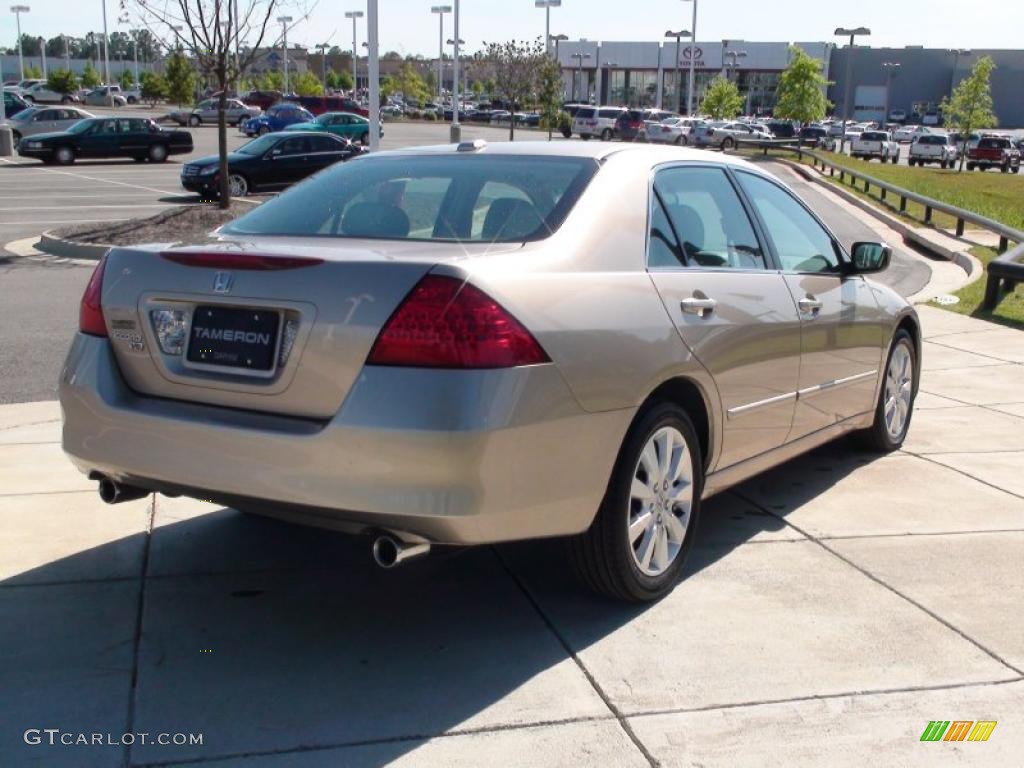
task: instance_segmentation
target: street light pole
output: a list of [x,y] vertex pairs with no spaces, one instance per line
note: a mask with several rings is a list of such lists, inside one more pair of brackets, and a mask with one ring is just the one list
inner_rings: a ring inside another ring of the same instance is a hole
[[322,81],[325,93],[326,93],[326,52],[329,46],[325,43],[315,45],[316,49],[320,50],[322,69]]
[[[665,32],[665,38],[675,38],[676,43],[675,50],[674,77],[676,96],[676,112],[681,113],[682,98],[681,75],[681,58],[680,41],[682,37],[691,37],[691,32],[686,30],[674,31],[669,30]],[[692,57],[692,45],[691,47],[691,59]]]
[[577,90],[577,80],[582,89],[582,67],[584,59],[590,59],[591,55],[588,53],[577,52],[570,55],[570,58],[576,59],[578,64],[577,71],[577,78],[574,79],[573,88],[573,101],[578,103]]
[[560,7],[562,0],[535,0],[535,7],[545,9],[545,53],[550,55],[551,51],[550,14],[551,7]]
[[[459,45],[465,45],[465,41],[456,37],[446,41],[447,44],[453,46],[454,55],[453,68],[453,117],[450,132],[451,143],[459,143],[461,139],[461,131],[459,121],[459,110],[463,102],[463,89],[459,83],[459,67],[460,63]],[[458,0],[456,0],[456,21],[455,28],[458,29]]]
[[285,95],[290,93],[288,53],[288,45],[287,40],[288,24],[294,20],[291,16],[281,16],[276,19],[282,26],[283,34],[283,54],[284,76],[284,87]]
[[852,80],[852,63],[856,36],[867,36],[871,34],[870,28],[862,27],[856,28],[835,28],[834,36],[849,36],[849,50],[847,55],[843,105],[843,120],[840,147],[840,153],[845,145],[847,123],[850,117],[850,96]]
[[353,78],[353,98],[357,92],[358,78],[358,68],[357,24],[357,20],[365,15],[363,11],[349,11],[344,14],[345,18],[350,18],[352,21],[352,56]]
[[380,98],[379,65],[378,12],[378,0],[367,0],[368,56],[369,101],[370,133],[370,150],[375,151],[379,148],[380,134]]
[[693,8],[692,20],[690,32],[691,41],[689,61],[689,71],[687,95],[687,115],[692,117],[694,109],[695,73],[696,57],[696,39],[697,17],[697,8],[698,0],[683,0],[683,2],[693,2]]
[[139,87],[139,71],[138,48],[138,42],[137,38],[132,38],[134,58],[134,78],[135,86]]
[[71,71],[70,58],[69,40],[67,35],[60,35],[63,39],[65,51],[65,58],[66,70],[70,72]]
[[44,37],[38,37],[41,47],[41,54],[42,76],[44,80],[48,79],[46,57],[46,41]]
[[886,82],[885,103],[884,114],[881,125],[883,129],[889,120],[891,101],[891,85],[892,79],[901,65],[897,62],[884,62],[882,66],[886,73]]
[[447,5],[441,6],[431,6],[431,12],[437,14],[439,19],[439,52],[437,72],[437,77],[438,81],[437,86],[438,106],[441,106],[443,101],[443,60],[444,38],[443,24],[444,14],[452,12],[452,6]]
[[10,7],[10,11],[16,15],[16,21],[18,45],[19,68],[18,81],[24,79],[25,75],[25,71],[23,59],[22,35],[20,27],[20,17],[21,13],[29,13],[30,7],[26,5],[15,5]]
[[[104,74],[105,85],[111,85],[110,75],[109,58],[109,40],[106,10],[106,0],[102,0],[103,28]],[[109,100],[112,107],[114,101],[112,92],[108,89]]]

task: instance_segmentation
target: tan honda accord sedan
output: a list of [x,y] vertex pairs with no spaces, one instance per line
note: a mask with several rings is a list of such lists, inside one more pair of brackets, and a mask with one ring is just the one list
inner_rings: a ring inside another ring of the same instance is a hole
[[205,247],[115,247],[98,265],[81,302],[80,325],[60,380],[64,449],[110,503],[158,492],[206,499],[251,512],[369,536],[377,563],[388,567],[440,544],[478,544],[539,537],[566,536],[585,582],[600,591],[624,600],[652,600],[673,587],[694,537],[703,498],[847,432],[860,431],[883,452],[899,447],[907,432],[917,388],[921,346],[917,316],[904,299],[864,276],[886,268],[890,249],[879,243],[857,243],[850,253],[785,185],[752,164],[694,149],[569,142],[472,143],[375,154],[329,169],[223,227]]

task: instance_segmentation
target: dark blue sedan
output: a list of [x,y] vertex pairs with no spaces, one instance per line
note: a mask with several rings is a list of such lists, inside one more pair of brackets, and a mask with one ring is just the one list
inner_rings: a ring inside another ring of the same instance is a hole
[[248,136],[255,136],[280,131],[292,124],[306,122],[313,122],[315,118],[313,114],[300,106],[287,102],[282,102],[272,106],[263,114],[240,123],[240,130]]

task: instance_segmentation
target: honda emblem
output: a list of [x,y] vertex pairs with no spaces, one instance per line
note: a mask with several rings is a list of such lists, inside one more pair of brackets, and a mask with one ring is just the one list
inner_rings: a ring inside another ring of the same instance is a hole
[[220,294],[226,294],[230,292],[233,280],[233,276],[231,272],[223,271],[218,271],[215,275],[213,287],[213,292]]

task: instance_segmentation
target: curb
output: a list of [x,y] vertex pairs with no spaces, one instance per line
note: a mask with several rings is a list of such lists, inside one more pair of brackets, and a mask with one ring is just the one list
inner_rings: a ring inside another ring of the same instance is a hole
[[43,232],[35,248],[51,255],[75,259],[85,259],[97,261],[101,258],[114,246],[107,244],[99,244],[83,243],[57,237],[48,232]]
[[847,202],[881,221],[900,234],[903,238],[938,258],[953,262],[963,270],[971,278],[975,269],[981,264],[969,254],[963,251],[949,249],[920,236],[914,229],[898,219],[882,211],[836,184],[831,184],[802,164],[783,158],[773,158],[774,161],[782,162],[797,172],[809,181],[822,185],[842,198]]

